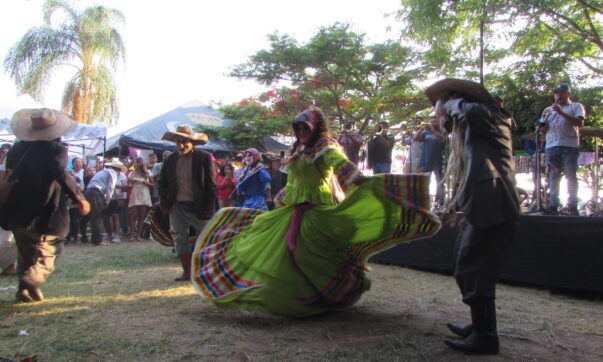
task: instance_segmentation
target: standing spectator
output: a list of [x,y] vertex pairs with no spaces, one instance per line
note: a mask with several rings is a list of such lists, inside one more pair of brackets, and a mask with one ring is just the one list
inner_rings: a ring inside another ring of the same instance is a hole
[[[80,229],[80,220],[79,205],[71,201],[69,203],[69,208],[70,224],[69,233],[66,239],[65,244],[69,242],[77,243],[79,241],[78,236]],[[84,186],[84,175],[83,162],[81,158],[77,157],[72,159],[72,168],[71,173],[75,180],[77,185],[78,189],[83,193],[85,189]]]
[[149,173],[157,163],[158,159],[157,156],[158,155],[153,152],[148,155],[147,169],[148,169]]
[[549,167],[550,204],[547,212],[557,213],[559,205],[559,186],[562,172],[566,175],[568,190],[568,212],[573,215],[578,215],[577,204],[578,183],[576,174],[579,151],[579,130],[583,123],[585,115],[583,104],[572,102],[570,87],[564,82],[552,90],[555,100],[554,104],[544,110],[541,119],[545,125],[541,128],[541,132],[546,134],[546,144],[545,151],[546,161]]
[[423,143],[415,140],[416,135],[421,132],[422,128],[420,124],[422,121],[422,119],[418,118],[413,121],[413,129],[408,131],[407,135],[404,139],[404,143],[409,146],[408,155],[405,162],[404,167],[404,173],[418,173],[422,155]]
[[[81,237],[80,240],[81,243],[90,243],[87,234],[87,228],[90,216],[90,214],[85,215],[80,215],[79,222],[79,228]],[[90,181],[96,173],[96,167],[89,167],[85,169],[83,182],[84,184],[84,194]]]
[[271,170],[270,174],[271,180],[271,191],[273,195],[277,194],[286,186],[287,182],[287,174],[281,170],[282,159],[278,158],[271,161]]
[[[151,178],[153,185],[151,189],[151,196],[152,204],[154,204],[159,200],[158,191],[158,185],[157,181],[160,171],[162,163],[157,161],[157,155],[154,153],[149,156],[149,163],[148,167]],[[167,152],[168,155],[170,151],[164,151],[164,155],[162,159],[163,161]]]
[[[359,153],[365,138],[354,132],[354,122],[347,122],[344,126],[344,131],[337,140],[339,144],[343,147],[344,151],[349,160],[357,164],[359,163]],[[273,190],[273,192],[275,195],[278,191]]]
[[102,245],[102,239],[100,231],[100,225],[103,212],[108,205],[112,197],[118,178],[119,173],[127,171],[126,168],[120,161],[104,162],[105,169],[100,171],[95,174],[88,184],[85,194],[86,198],[91,205],[90,218],[89,218],[91,229],[91,242],[95,245]]
[[511,116],[506,110],[500,107],[484,87],[478,83],[456,79],[445,79],[435,83],[426,89],[425,93],[435,108],[436,116],[442,125],[451,132],[452,151],[449,158],[447,173],[456,189],[454,196],[446,205],[451,212],[461,211],[464,223],[457,240],[456,253],[455,277],[461,293],[463,302],[470,306],[472,323],[467,326],[448,325],[451,331],[463,338],[462,340],[445,340],[446,344],[453,349],[474,354],[499,354],[499,342],[496,323],[495,286],[500,273],[503,255],[513,240],[520,211],[518,195],[515,186],[511,136]]
[[387,122],[382,121],[377,125],[375,135],[368,143],[368,167],[373,169],[374,174],[389,173],[391,172],[392,155],[394,144],[394,138],[387,134],[389,127]]
[[436,204],[438,208],[444,206],[445,196],[445,191],[443,183],[443,153],[445,141],[445,132],[441,129],[438,121],[432,117],[431,124],[424,124],[421,131],[416,133],[414,140],[423,144],[419,172],[424,173],[429,173],[433,172],[435,174],[437,185],[436,198],[437,202]]
[[178,126],[175,132],[166,132],[161,139],[175,142],[177,151],[170,154],[164,161],[161,171],[159,183],[160,206],[163,213],[170,215],[170,227],[174,240],[176,254],[180,259],[183,270],[182,274],[175,279],[175,281],[188,281],[191,277],[191,268],[192,246],[189,242],[189,226],[193,227],[195,231],[195,237],[199,235],[207,222],[214,214],[217,201],[217,193],[215,171],[211,155],[193,146],[207,143],[207,136],[202,133],[194,133],[190,126]]
[[220,173],[217,177],[218,199],[220,209],[221,208],[231,206],[231,198],[236,186],[236,181],[234,177],[234,169],[230,162],[226,162],[220,169]]
[[[122,209],[127,207],[127,198],[128,180],[124,172],[120,172],[118,175],[118,179],[111,199],[108,206],[103,212],[103,223],[107,232],[108,240],[114,243],[122,242],[119,236],[120,226],[120,213]],[[114,162],[118,160],[116,159],[111,161]]]
[[151,174],[153,183],[154,184],[153,189],[153,193],[157,194],[156,195],[156,200],[154,199],[153,203],[159,201],[159,180],[163,164],[168,156],[172,151],[167,150],[163,152],[162,157],[162,162],[159,162],[155,164],[151,170]]
[[[114,224],[119,226],[115,231],[116,236],[120,229],[123,236],[126,237],[128,234],[128,217],[128,201],[129,203],[128,194],[129,186],[128,182],[128,178],[125,173],[119,173],[118,179],[114,193],[117,197],[117,214],[113,214]],[[123,223],[127,223],[124,227]]]
[[268,172],[261,162],[261,154],[254,148],[250,148],[244,152],[245,167],[240,177],[237,181],[237,192],[243,196],[243,200],[242,207],[269,211],[267,204],[271,203],[271,187],[270,183],[271,179]]
[[130,241],[139,240],[142,236],[143,225],[149,209],[152,204],[149,188],[153,186],[150,174],[147,169],[143,157],[139,157],[135,159],[134,170],[129,174],[128,178],[131,190],[128,207],[129,207],[131,213],[130,230]]
[[69,224],[67,197],[80,205],[80,212],[85,215],[90,210],[88,202],[84,199],[73,178],[67,171],[67,148],[61,144],[61,137],[75,127],[75,123],[66,113],[45,109],[23,109],[14,114],[11,123],[12,132],[19,140],[7,155],[6,166],[11,173],[7,180],[15,182],[0,209],[0,227],[6,230],[12,230],[18,250],[18,264],[19,286],[15,298],[20,302],[42,301],[43,297],[40,287],[54,270],[55,260],[60,254],[62,249],[62,239],[68,234]]

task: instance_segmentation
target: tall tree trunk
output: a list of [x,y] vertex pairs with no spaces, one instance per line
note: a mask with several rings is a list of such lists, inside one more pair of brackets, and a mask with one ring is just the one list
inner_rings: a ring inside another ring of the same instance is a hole
[[83,115],[82,102],[81,87],[75,94],[72,103],[72,117],[79,123],[83,123]]

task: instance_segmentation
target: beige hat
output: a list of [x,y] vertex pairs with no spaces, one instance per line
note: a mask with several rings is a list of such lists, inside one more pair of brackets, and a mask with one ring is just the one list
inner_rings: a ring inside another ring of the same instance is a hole
[[203,145],[208,142],[208,138],[206,134],[201,132],[197,133],[194,133],[191,127],[186,125],[178,126],[175,132],[167,132],[163,135],[161,139],[169,141],[176,142],[177,139],[181,138],[185,138],[191,141],[195,145]]
[[13,115],[11,123],[12,132],[18,139],[26,141],[36,141],[40,140],[47,141],[53,140],[73,130],[77,127],[77,123],[66,113],[46,108],[40,109],[23,109],[18,111]]
[[116,158],[112,158],[110,162],[105,162],[103,166],[106,167],[120,168],[121,172],[127,172],[127,168],[125,166],[120,160]]
[[433,106],[444,94],[453,91],[467,95],[477,102],[490,103],[497,103],[486,89],[481,84],[470,81],[452,78],[448,78],[436,82],[430,86],[424,91]]

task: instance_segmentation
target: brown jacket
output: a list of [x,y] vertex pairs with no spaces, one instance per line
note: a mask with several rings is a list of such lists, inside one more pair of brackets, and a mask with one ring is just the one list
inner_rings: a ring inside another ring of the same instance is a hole
[[0,226],[7,230],[26,228],[37,233],[55,235],[61,238],[67,235],[69,228],[69,216],[66,196],[76,202],[83,197],[77,187],[75,179],[67,172],[67,148],[55,141],[18,141],[8,153],[6,167],[13,170],[9,180],[19,180],[12,189],[10,195],[0,211]]
[[[194,199],[194,206],[195,214],[201,219],[207,219],[211,218],[216,210],[217,200],[217,192],[215,172],[215,168],[211,156],[206,152],[194,147],[193,151],[192,170],[191,174],[193,175],[192,183]],[[160,202],[160,206],[164,212],[171,209],[176,200],[177,177],[176,168],[179,155],[178,152],[172,152],[163,162],[160,174],[158,189]]]

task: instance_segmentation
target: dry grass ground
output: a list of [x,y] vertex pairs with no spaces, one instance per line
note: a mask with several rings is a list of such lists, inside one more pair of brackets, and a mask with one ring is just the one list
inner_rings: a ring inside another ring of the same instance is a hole
[[[116,244],[102,247],[69,246],[58,263],[58,268],[44,287],[45,302],[30,304],[14,304],[6,302],[0,304],[0,357],[15,358],[36,353],[45,361],[236,361],[240,360],[269,361],[472,361],[603,361],[603,301],[595,299],[579,299],[530,288],[500,285],[498,300],[499,328],[502,346],[500,355],[492,357],[472,357],[450,351],[441,341],[449,335],[444,325],[446,321],[467,322],[468,311],[460,301],[458,291],[451,277],[390,266],[372,265],[372,289],[349,311],[300,320],[283,319],[252,313],[221,310],[195,294],[192,286],[171,281],[180,269],[169,249],[150,242]],[[0,287],[17,284],[15,277],[1,277]],[[18,336],[19,330],[26,330],[30,336]]]

